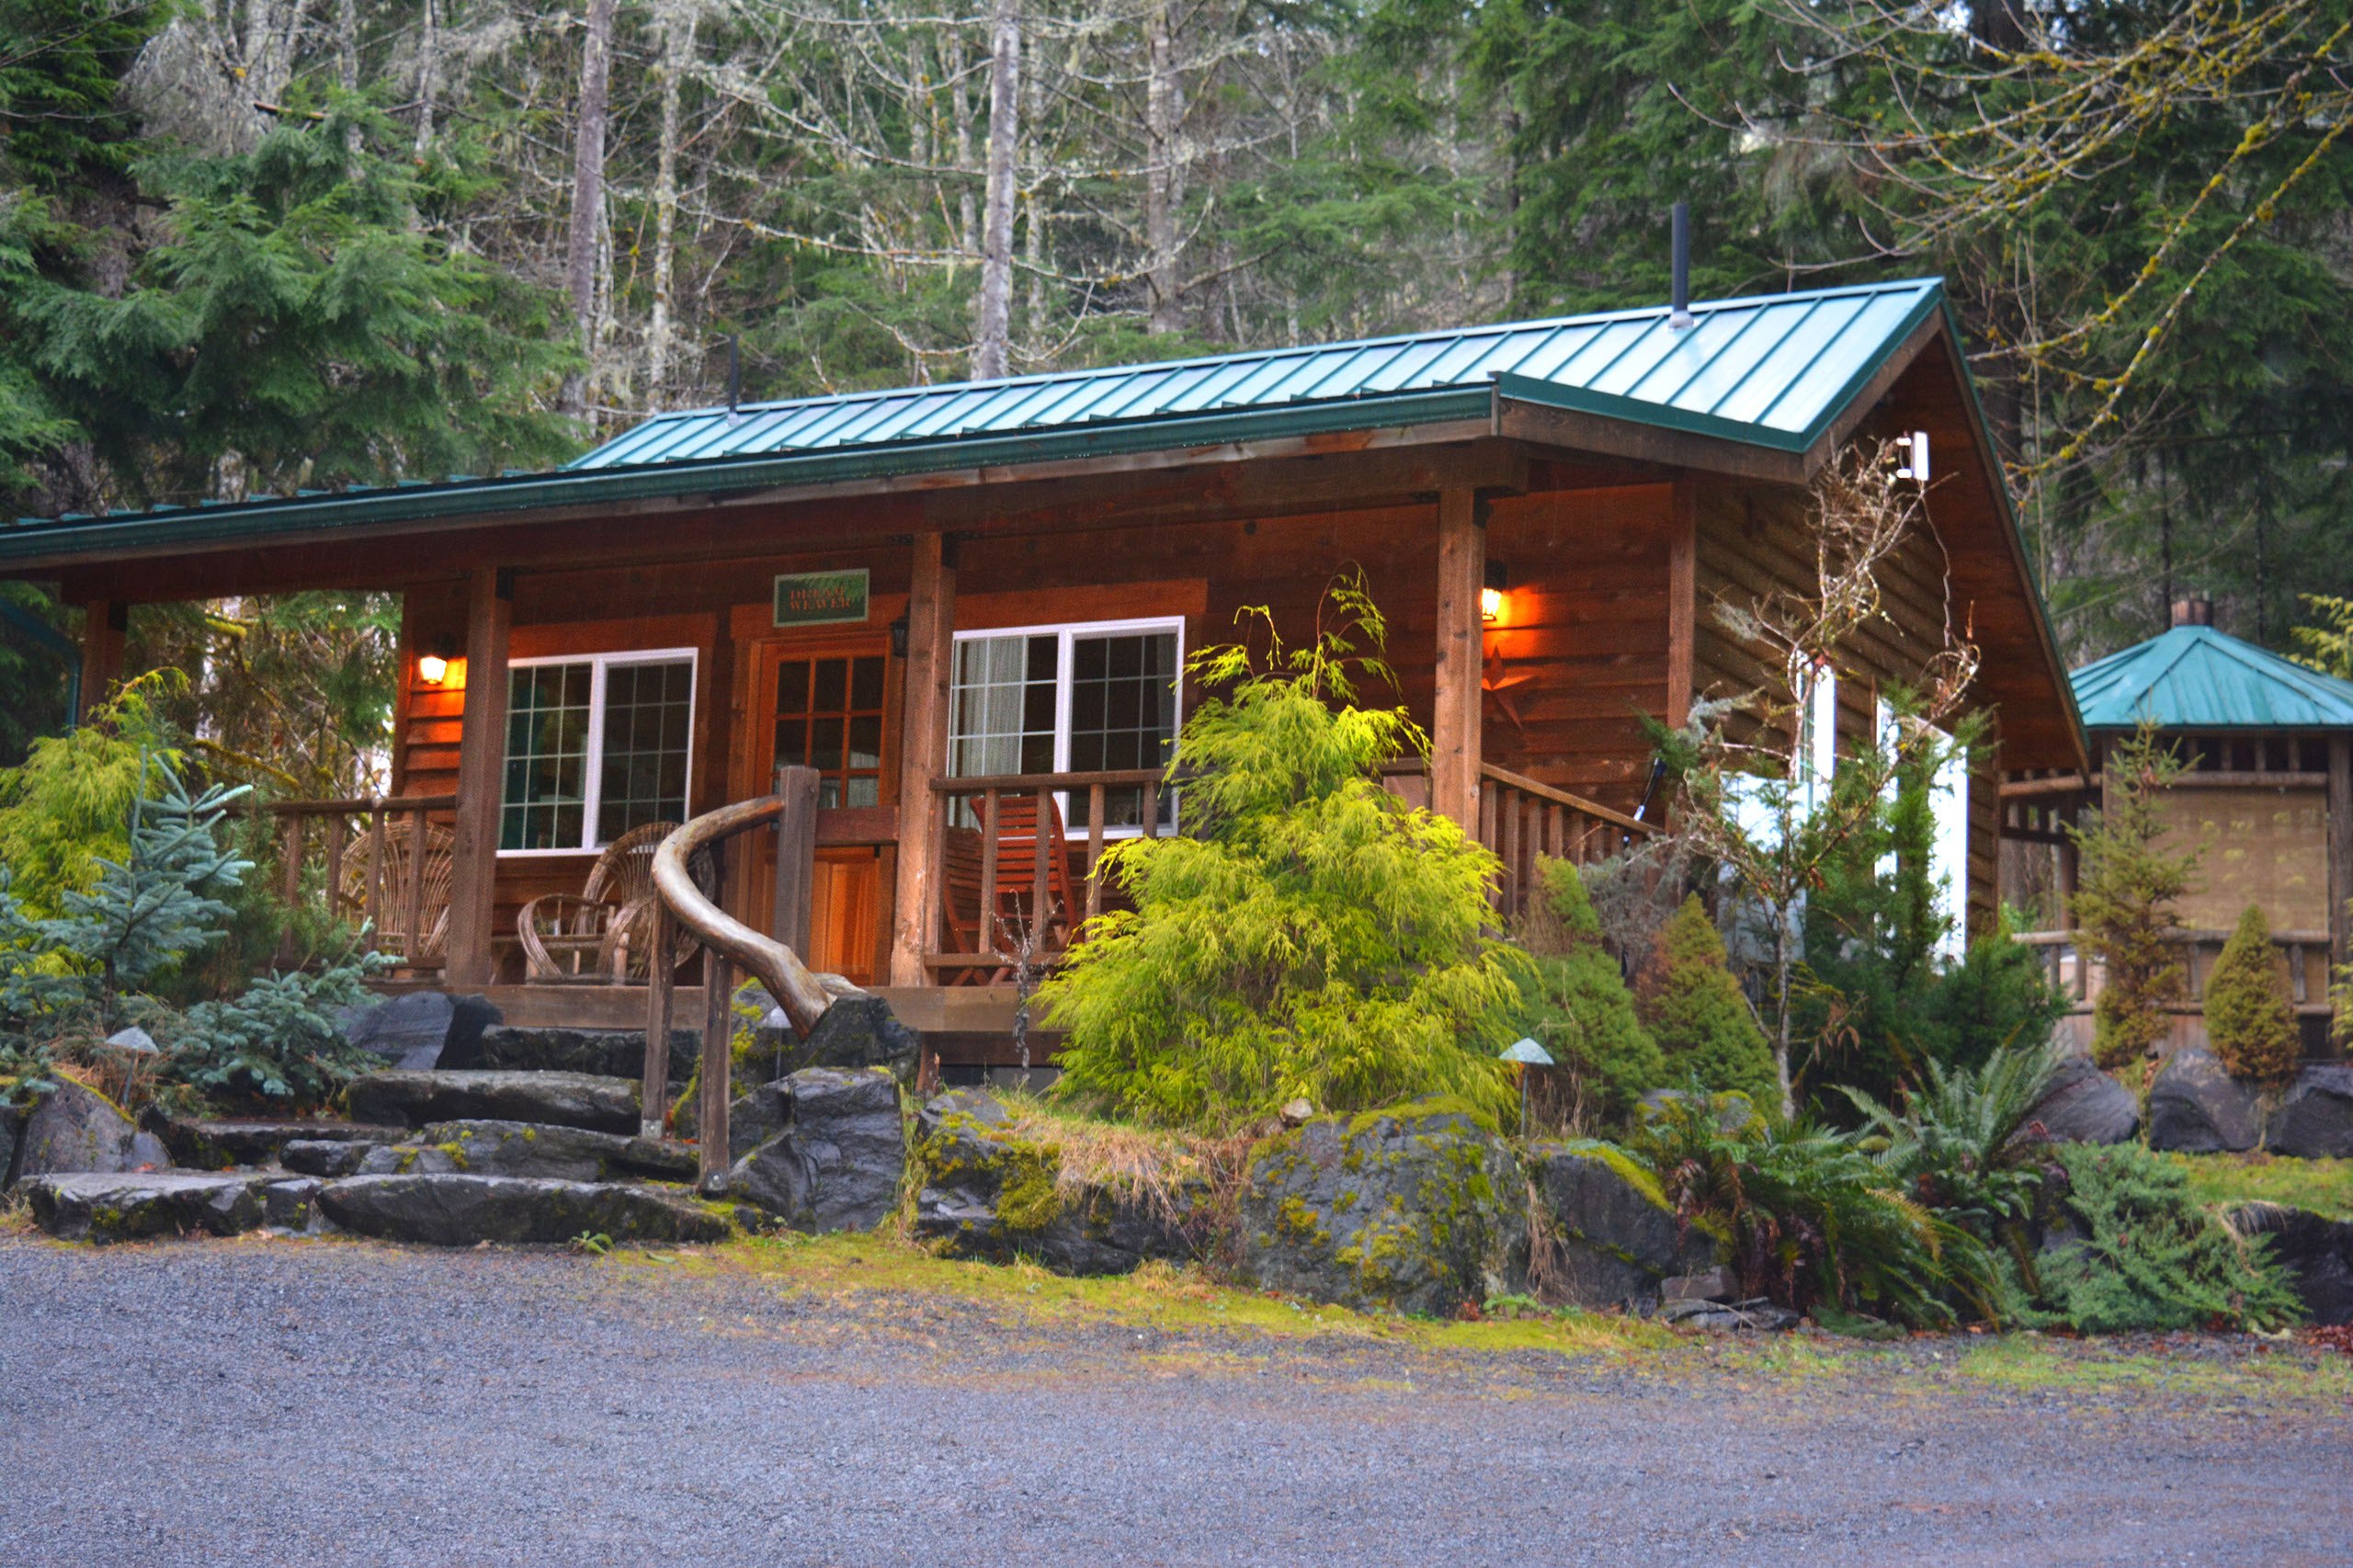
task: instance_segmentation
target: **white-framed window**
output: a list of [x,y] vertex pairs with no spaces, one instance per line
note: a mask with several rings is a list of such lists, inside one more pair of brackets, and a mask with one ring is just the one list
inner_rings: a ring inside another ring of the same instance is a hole
[[689,791],[697,650],[675,648],[515,660],[509,665],[508,732],[499,844],[501,854],[576,853],[597,849],[645,823],[684,820]]
[[[1957,959],[1964,955],[1967,940],[1969,777],[1967,755],[1957,753],[1943,760],[1929,781],[1928,793],[1932,824],[1928,874],[1935,906],[1949,923],[1936,948],[1939,957]],[[1893,710],[1882,700],[1876,705],[1878,725],[1884,744],[1892,744]],[[1893,869],[1882,863],[1882,874]]]
[[[951,675],[949,775],[961,777],[1164,768],[1172,754],[1179,721],[1178,695],[1184,649],[1182,619],[1151,619],[988,630],[957,633]],[[1106,792],[1104,831],[1112,837],[1142,830],[1146,790],[1124,787]],[[1061,802],[1065,821],[1073,829],[1088,826],[1088,794],[1073,792]],[[1160,821],[1173,823],[1173,802],[1164,795]]]

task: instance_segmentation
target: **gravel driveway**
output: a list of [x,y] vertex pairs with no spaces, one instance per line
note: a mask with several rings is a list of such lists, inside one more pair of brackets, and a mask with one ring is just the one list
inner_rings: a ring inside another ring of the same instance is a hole
[[[815,1295],[782,1277],[523,1252],[422,1253],[355,1244],[196,1243],[92,1250],[0,1235],[0,1563],[11,1568],[407,1565],[1127,1563],[1483,1564],[2344,1563],[2353,1559],[2347,1407],[2312,1390],[2256,1398],[2226,1378],[2005,1393],[1949,1369],[1972,1346],[1925,1341],[1793,1372],[1688,1346],[1631,1357],[1456,1353],[1211,1330],[1188,1337],[1103,1322],[1041,1328],[945,1295]],[[2185,1374],[2246,1351],[2213,1341],[2185,1355]]]

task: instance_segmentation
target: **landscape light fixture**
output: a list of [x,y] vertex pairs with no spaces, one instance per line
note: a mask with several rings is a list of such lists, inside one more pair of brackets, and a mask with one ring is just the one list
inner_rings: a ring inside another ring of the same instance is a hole
[[1531,1038],[1523,1038],[1499,1053],[1501,1060],[1518,1064],[1521,1069],[1518,1074],[1522,1104],[1521,1131],[1525,1137],[1529,1116],[1529,1088],[1527,1069],[1533,1066],[1549,1067],[1554,1065],[1553,1060],[1540,1043]]
[[1483,624],[1494,625],[1500,619],[1504,603],[1504,596],[1509,586],[1509,570],[1505,563],[1491,561],[1485,563],[1483,584],[1481,595],[1481,618]]

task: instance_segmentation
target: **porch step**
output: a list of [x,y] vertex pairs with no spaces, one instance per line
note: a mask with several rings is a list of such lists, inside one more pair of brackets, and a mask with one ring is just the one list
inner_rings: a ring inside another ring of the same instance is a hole
[[346,1108],[354,1119],[421,1129],[434,1122],[481,1120],[539,1123],[610,1133],[633,1134],[640,1129],[639,1083],[630,1078],[570,1072],[389,1070],[355,1078],[345,1093]]

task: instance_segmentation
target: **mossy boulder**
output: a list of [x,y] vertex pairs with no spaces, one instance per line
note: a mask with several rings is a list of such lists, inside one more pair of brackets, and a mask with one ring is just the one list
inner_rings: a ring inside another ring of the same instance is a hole
[[170,1167],[171,1156],[160,1140],[142,1131],[106,1095],[62,1075],[27,1116],[17,1144],[15,1175],[19,1181],[44,1175],[75,1173],[111,1173]]
[[914,1233],[948,1256],[1006,1263],[1023,1257],[1061,1275],[1123,1275],[1153,1257],[1180,1260],[1196,1256],[1207,1185],[1187,1182],[1168,1197],[1104,1183],[1064,1180],[1061,1146],[1021,1138],[1001,1106],[983,1096],[959,1092],[928,1101],[919,1118],[918,1179]]
[[1580,1141],[1533,1145],[1527,1153],[1527,1172],[1550,1233],[1531,1261],[1531,1274],[1549,1297],[1587,1308],[1654,1305],[1665,1278],[1699,1273],[1718,1263],[1718,1242],[1700,1229],[1682,1226],[1650,1172],[1623,1151],[1606,1143]]
[[615,1241],[717,1242],[733,1233],[732,1221],[681,1190],[674,1193],[646,1187],[449,1173],[360,1176],[324,1184],[316,1193],[317,1205],[337,1226],[381,1239],[458,1247],[485,1242],[510,1244],[563,1244],[589,1234]]
[[885,1068],[804,1069],[767,1088],[767,1102],[776,1108],[783,1124],[736,1162],[728,1176],[728,1192],[779,1217],[788,1228],[812,1233],[873,1229],[896,1210],[906,1164],[904,1127],[897,1082]]
[[1527,1194],[1518,1165],[1495,1131],[1465,1105],[1432,1098],[1349,1119],[1324,1116],[1262,1142],[1253,1153],[1241,1209],[1238,1272],[1258,1286],[1362,1309],[1441,1315],[1524,1286],[1528,1256]]
[[2148,1104],[2149,1144],[2154,1150],[2188,1153],[2243,1152],[2256,1148],[2262,1139],[2263,1118],[2258,1087],[2253,1081],[2233,1077],[2214,1053],[2193,1047],[2174,1051],[2158,1072],[2151,1086]]
[[2133,1138],[2141,1124],[2140,1108],[2134,1095],[2086,1056],[2072,1056],[2060,1062],[2016,1138],[2017,1142],[2120,1144]]
[[2273,1152],[2302,1158],[2353,1158],[2353,1067],[2330,1064],[2306,1067],[2297,1076],[2270,1128],[2270,1145]]

